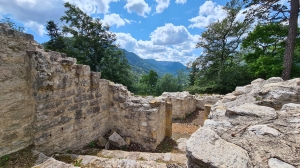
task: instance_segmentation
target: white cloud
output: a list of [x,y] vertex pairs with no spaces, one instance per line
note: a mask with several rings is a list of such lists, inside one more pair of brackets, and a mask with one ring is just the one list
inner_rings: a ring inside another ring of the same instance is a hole
[[130,35],[132,34],[126,33],[115,33],[117,38],[117,39],[116,43],[122,48],[127,49],[129,51],[134,51],[137,45],[137,40]]
[[108,5],[112,2],[117,2],[120,0],[62,0],[65,2],[71,2],[69,3],[74,4],[80,8],[80,9],[89,14],[94,13],[108,13],[109,11],[110,6]]
[[5,15],[9,15],[13,17],[14,20],[24,23],[27,22],[32,21],[36,22],[40,24],[46,24],[46,21],[55,19],[54,20],[58,21],[61,16],[62,16],[64,12],[64,8],[63,3],[61,0],[57,1],[47,0],[42,1],[36,0],[12,0],[6,1],[0,0],[0,6],[1,6],[0,10],[1,14]]
[[64,8],[63,4],[68,1],[73,4],[77,5],[85,12],[90,13],[88,14],[95,13],[109,13],[109,4],[112,2],[116,2],[120,0],[42,0],[44,1],[38,0],[0,0],[0,15],[8,15],[12,19],[18,22],[24,23],[24,27],[29,27],[35,31],[40,35],[44,34],[43,33],[42,28],[41,30],[42,25],[46,25],[46,21],[52,20],[56,23],[60,23],[59,18],[64,15],[65,8]]
[[186,0],[176,0],[176,3],[179,4],[184,4],[188,1]]
[[162,13],[167,7],[168,9],[169,3],[170,5],[170,0],[156,0],[157,4],[156,9],[156,13]]
[[206,1],[204,4],[199,7],[199,15],[193,18],[189,19],[192,23],[193,24],[189,25],[189,28],[204,28],[208,26],[211,23],[217,20],[221,20],[225,18],[227,16],[226,12],[222,9],[222,6],[218,5],[215,3],[211,1]]
[[131,24],[131,21],[127,19],[124,19],[124,20],[127,24]]
[[113,14],[104,15],[104,17],[103,22],[109,24],[110,26],[115,25],[118,27],[125,25],[125,21],[121,18],[119,14],[111,13]]
[[130,13],[134,12],[141,16],[146,17],[146,14],[149,14],[151,10],[151,6],[150,8],[149,5],[143,0],[127,0],[127,2],[125,6],[123,7]]
[[30,22],[26,22],[25,21],[24,26],[29,28],[36,32],[41,36],[43,36],[46,32],[44,28],[44,25],[40,24],[37,24],[39,23],[32,21],[28,21]]
[[[172,43],[172,39],[168,45],[167,44],[168,40],[162,41],[167,45],[158,45],[152,40],[156,40],[154,39],[149,40],[151,41],[138,40],[131,36],[131,34],[127,33],[116,33],[117,39],[117,44],[119,44],[121,48],[123,48],[131,52],[135,53],[139,56],[143,58],[154,59],[161,61],[177,61],[183,63],[184,65],[190,61],[191,61],[195,60],[198,56],[198,52],[196,55],[194,51],[198,51],[200,49],[195,49],[195,44],[197,43],[200,36],[198,35],[191,35],[187,32],[189,37],[185,37],[186,40],[180,43],[175,43],[177,44]],[[175,26],[171,24],[169,26],[176,30],[176,29],[180,30],[181,29],[185,31],[186,28],[182,28],[181,26]],[[163,26],[162,28],[164,28],[167,26]],[[155,29],[157,30],[160,29],[160,28]]]
[[171,23],[167,23],[169,24],[165,24],[165,26],[159,27],[151,33],[150,38],[151,36],[151,41],[153,41],[153,44],[158,45],[174,45],[179,44],[184,42],[188,39],[190,34],[189,33],[187,29],[183,26],[175,26]]

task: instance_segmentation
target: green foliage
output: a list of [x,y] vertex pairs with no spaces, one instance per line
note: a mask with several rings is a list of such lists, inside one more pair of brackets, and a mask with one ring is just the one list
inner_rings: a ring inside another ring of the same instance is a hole
[[[61,21],[68,23],[62,27],[62,32],[53,21],[48,21],[46,27],[48,31],[48,35],[50,36],[50,41],[45,44],[46,49],[55,50],[61,52],[67,53],[68,56],[74,57],[77,59],[77,63],[89,65],[92,71],[100,71],[102,77],[117,83],[120,83],[126,86],[130,89],[132,88],[132,75],[131,68],[124,54],[115,43],[116,39],[116,35],[109,31],[110,27],[102,24],[99,18],[94,19],[82,11],[77,7],[67,2],[64,5],[67,9],[64,16],[61,17]],[[65,33],[73,36],[71,37],[64,37]]]
[[25,32],[25,31],[24,27],[18,26],[13,22],[9,19],[11,18],[6,17],[0,21],[0,23],[4,23],[8,25],[12,30],[16,30],[20,32]]
[[190,74],[190,87],[186,89],[192,93],[227,93],[233,90],[236,86],[248,83],[250,79],[247,67],[243,65],[243,61],[238,49],[243,39],[243,35],[247,32],[251,22],[247,21],[242,22],[236,21],[237,16],[242,7],[242,3],[238,0],[230,0],[223,9],[227,12],[228,17],[221,21],[214,22],[208,26],[207,30],[202,33],[200,41],[196,46],[203,49],[203,54],[190,64],[191,69]]
[[6,156],[2,156],[0,159],[0,167],[4,167],[10,159],[9,155],[5,155]]
[[89,143],[88,146],[88,147],[93,148],[96,146],[96,142],[94,141],[93,141]]
[[[250,69],[251,75],[257,78],[262,78],[267,79],[276,76],[280,76],[283,69],[283,59],[285,47],[285,39],[288,33],[288,26],[283,25],[279,23],[270,23],[266,24],[261,24],[257,25],[253,31],[249,34],[243,42],[241,46],[245,49],[244,58]],[[297,69],[300,70],[299,67],[299,53],[295,52],[294,54],[292,70],[291,76],[294,77],[299,76],[299,70],[297,73]],[[299,37],[297,40],[297,44],[296,48],[299,48]]]
[[156,89],[156,95],[160,95],[164,92],[175,92],[179,91],[179,86],[178,77],[177,79],[174,75],[166,73],[165,75],[160,78],[157,84]]
[[[46,25],[47,33],[47,34],[50,38],[51,39],[47,42],[43,44],[46,50],[52,50],[60,52],[65,53],[69,56],[78,58],[79,56],[78,52],[77,51],[73,46],[74,40],[74,38],[70,37],[64,37],[63,34],[60,29],[54,21],[48,21]],[[80,63],[80,61],[76,61],[79,63]]]
[[198,76],[196,82],[195,80],[195,85],[189,86],[186,90],[193,94],[198,93],[218,93],[225,94],[231,92],[235,89],[236,86],[242,86],[247,84],[253,79],[250,74],[249,71],[248,66],[239,64],[233,63],[230,65],[226,65],[223,72],[222,71],[221,75],[219,79],[216,74],[217,72],[213,68],[208,70],[204,72],[200,71],[201,76]]
[[187,74],[183,71],[178,71],[177,73],[177,77],[172,74],[167,73],[160,78],[159,79],[158,73],[152,70],[147,74],[141,75],[139,78],[138,75],[136,80],[135,78],[134,90],[133,88],[132,92],[139,95],[151,95],[156,96],[160,95],[164,92],[174,92],[183,91],[183,90],[188,84],[188,78]]
[[124,151],[128,151],[129,149],[127,145],[123,145],[125,146],[121,146],[120,149]]
[[78,159],[80,160],[76,159],[74,162],[74,166],[76,166],[80,167],[82,162],[82,159]]
[[[281,77],[285,80],[287,80],[294,76],[291,74],[294,68],[293,62],[294,52],[297,46],[296,41],[298,34],[299,34],[297,29],[298,25],[299,7],[299,0],[291,0],[286,3],[279,3],[280,0],[242,0],[247,4],[246,7],[249,7],[246,11],[246,18],[249,20],[257,19],[265,23],[282,23],[286,24],[288,20],[288,33],[285,40],[286,41],[284,49],[282,70]],[[289,7],[285,5],[289,3]],[[255,7],[251,7],[249,6],[257,6]]]
[[148,94],[150,94],[154,92],[155,90],[156,85],[158,80],[158,76],[157,72],[156,72],[152,70],[151,69],[148,75],[142,75],[140,81],[140,83],[145,84],[146,84],[146,85],[148,88]]

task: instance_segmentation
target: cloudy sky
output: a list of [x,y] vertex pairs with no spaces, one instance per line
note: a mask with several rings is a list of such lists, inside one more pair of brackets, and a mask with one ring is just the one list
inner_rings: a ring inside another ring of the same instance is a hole
[[[75,4],[87,13],[94,17],[100,17],[104,23],[108,23],[111,27],[111,31],[117,35],[117,42],[121,47],[133,52],[144,58],[152,58],[157,60],[178,61],[184,64],[195,59],[201,53],[201,49],[195,49],[199,36],[205,29],[208,24],[214,21],[223,19],[226,15],[220,6],[224,5],[228,0],[215,0],[211,1],[201,0],[69,0],[70,3]],[[45,28],[46,21],[52,20],[60,24],[59,18],[64,15],[65,8],[62,4],[68,0],[0,0],[0,18],[8,17],[22,26],[26,28],[26,32],[34,35],[36,41],[40,43],[45,42],[49,40]]]

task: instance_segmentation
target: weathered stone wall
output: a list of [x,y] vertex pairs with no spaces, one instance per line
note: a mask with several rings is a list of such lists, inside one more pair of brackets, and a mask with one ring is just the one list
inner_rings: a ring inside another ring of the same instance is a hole
[[33,82],[33,93],[36,104],[35,107],[35,120],[33,124],[34,136],[34,143],[37,149],[45,153],[50,153],[71,150],[80,148],[104,134],[107,130],[108,118],[109,118],[108,109],[110,100],[108,95],[109,85],[107,81],[100,79],[100,73],[91,72],[89,66],[76,64],[76,59],[67,57],[63,58],[59,52],[45,52],[41,51],[27,51],[31,59],[31,63]]
[[194,95],[190,95],[189,92],[183,91],[185,92],[165,92],[159,97],[157,98],[164,100],[168,102],[171,102],[172,106],[172,117],[173,119],[178,118],[185,118],[187,114],[188,114],[196,110],[196,100]]
[[199,109],[205,109],[205,105],[207,104],[209,105],[213,105],[223,98],[223,95],[200,95],[196,94],[195,96],[196,102],[196,108]]
[[0,156],[19,150],[29,145],[34,144],[37,150],[46,153],[63,152],[81,148],[99,137],[104,135],[109,129],[115,130],[124,137],[130,138],[132,142],[138,143],[147,149],[154,149],[164,138],[166,134],[166,117],[171,117],[166,114],[166,102],[152,97],[145,98],[135,97],[122,85],[116,84],[104,79],[100,79],[100,73],[91,72],[89,66],[76,64],[76,59],[67,57],[63,54],[54,51],[46,52],[34,41],[32,36],[8,29],[0,24],[0,85],[1,89],[0,93],[0,112],[1,116],[0,121]]
[[34,134],[34,143],[39,151],[47,153],[47,151],[58,152],[81,148],[105,133],[110,129],[115,130],[124,137],[130,138],[132,142],[138,143],[147,149],[155,149],[165,136],[165,108],[166,106],[164,101],[158,101],[154,106],[149,103],[153,98],[144,99],[140,97],[134,97],[123,85],[115,84],[111,82],[100,78],[100,73],[91,72],[89,66],[76,64],[76,59],[68,57],[62,57],[60,53],[56,52],[46,52],[42,51],[27,51],[31,59],[33,81],[34,85],[34,96],[36,103],[36,107],[35,120],[33,124]]
[[155,149],[158,144],[163,140],[165,136],[166,122],[166,105],[165,101],[159,100],[154,98],[150,96],[145,98],[132,96],[130,92],[123,86],[118,84],[113,84],[111,85],[113,96],[112,94],[113,103],[109,113],[110,113],[110,129],[115,130],[122,136],[130,139],[131,142],[142,144],[144,148],[151,149]]
[[197,109],[204,109],[206,104],[210,104],[211,105],[215,104],[218,100],[221,100],[223,96],[221,95],[197,95],[199,94],[193,95],[189,94],[189,92],[185,91],[183,92],[165,92],[160,96],[157,98],[167,101],[167,102],[171,102],[172,106],[172,117],[173,119],[180,118],[185,118],[189,113],[193,112]]
[[0,24],[0,117],[0,156],[10,152],[13,152],[23,148],[33,143],[31,124],[33,120],[34,112],[34,103],[32,95],[31,82],[30,72],[29,74],[30,68],[29,59],[26,54],[26,50],[31,50],[37,47],[32,35],[22,33],[8,29],[6,25]]

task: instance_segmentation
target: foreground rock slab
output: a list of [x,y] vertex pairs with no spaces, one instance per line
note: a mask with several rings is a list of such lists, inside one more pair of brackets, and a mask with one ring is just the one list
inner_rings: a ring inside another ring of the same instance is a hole
[[250,159],[248,155],[246,150],[232,143],[226,141],[221,138],[212,130],[208,128],[201,128],[192,135],[188,141],[187,146],[187,156],[189,160],[188,165],[190,167],[196,168],[207,167],[225,167],[223,168],[232,167],[247,168],[250,164]]
[[225,167],[238,168],[245,167],[250,168],[254,167],[289,168],[300,168],[300,78],[284,81],[281,78],[275,77],[267,80],[259,79],[252,81],[251,84],[241,87],[237,87],[235,91],[226,95],[211,107],[209,119],[205,121],[204,126],[195,132],[187,142],[187,150],[188,166],[193,168],[208,167]]
[[[68,164],[54,159],[55,158],[45,156],[44,154],[39,154],[39,158],[37,164],[33,167],[35,168],[75,168],[78,166],[86,168],[100,168],[104,167],[111,168],[182,168],[186,167],[187,157],[186,159],[185,154],[167,153],[158,153],[136,152],[129,152],[117,150],[103,150],[98,153],[98,156],[82,155],[69,154],[65,154],[57,155],[63,158],[69,158],[74,161],[72,164]],[[76,163],[76,166],[73,165]]]

